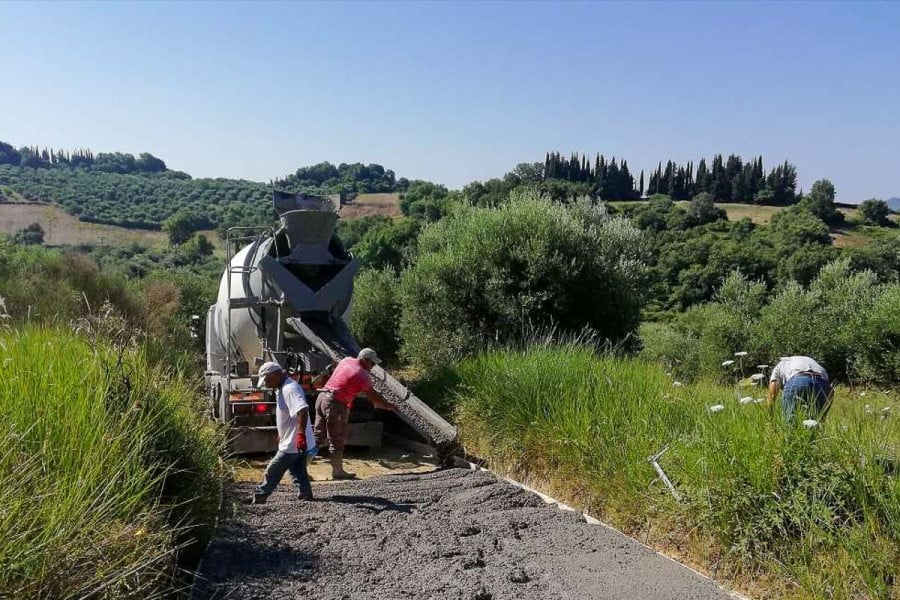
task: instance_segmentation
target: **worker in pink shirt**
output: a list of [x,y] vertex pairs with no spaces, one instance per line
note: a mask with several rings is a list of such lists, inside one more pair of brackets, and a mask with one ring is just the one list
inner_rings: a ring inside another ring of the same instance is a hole
[[376,406],[385,407],[384,403],[373,390],[370,371],[374,365],[381,362],[374,350],[370,348],[363,348],[356,358],[348,357],[340,361],[318,395],[316,402],[316,416],[314,433],[318,447],[323,449],[327,440],[330,453],[330,459],[333,479],[351,479],[356,476],[343,470],[343,453],[348,431],[349,417],[354,398],[361,394],[366,394]]

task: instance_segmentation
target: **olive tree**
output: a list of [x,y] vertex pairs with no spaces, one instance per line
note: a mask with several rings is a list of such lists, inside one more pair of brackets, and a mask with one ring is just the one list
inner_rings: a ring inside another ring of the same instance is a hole
[[514,342],[536,328],[555,327],[566,332],[590,328],[604,339],[616,342],[628,337],[638,325],[645,284],[645,246],[643,234],[624,219],[609,216],[603,207],[584,202],[565,207],[531,191],[514,192],[509,200],[496,208],[472,208],[460,211],[426,228],[420,237],[416,263],[402,274],[400,290],[402,355],[421,366],[434,367],[487,346]]

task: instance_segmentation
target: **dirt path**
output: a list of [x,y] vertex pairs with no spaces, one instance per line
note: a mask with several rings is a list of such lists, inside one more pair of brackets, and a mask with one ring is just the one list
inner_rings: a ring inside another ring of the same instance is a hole
[[231,515],[224,520],[203,561],[196,598],[398,599],[402,598],[479,600],[496,599],[536,600],[588,598],[649,599],[727,599],[715,584],[610,529],[587,524],[579,514],[563,511],[489,473],[454,469],[433,472],[383,476],[354,482],[314,484],[316,502],[295,501],[295,494],[283,483],[264,506],[240,503],[252,492],[253,482],[237,482],[227,505]]

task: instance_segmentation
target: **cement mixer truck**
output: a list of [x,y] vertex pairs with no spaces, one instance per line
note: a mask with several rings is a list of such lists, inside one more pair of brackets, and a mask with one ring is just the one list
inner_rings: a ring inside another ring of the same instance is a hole
[[[340,197],[289,193],[273,190],[273,201],[280,223],[271,227],[237,227],[228,229],[225,240],[226,258],[216,303],[208,309],[206,324],[207,362],[205,376],[210,413],[228,426],[231,450],[237,454],[274,451],[277,446],[274,392],[258,387],[257,369],[264,361],[276,361],[302,385],[312,406],[318,393],[316,379],[344,356],[355,356],[359,348],[348,327],[354,277],[360,266],[335,233],[341,202]],[[390,407],[408,433],[435,448],[441,457],[449,457],[455,448],[456,429],[378,365],[371,370],[374,389]],[[375,412],[367,400],[358,402],[361,418],[352,415],[347,445],[379,445],[384,423],[374,418]]]

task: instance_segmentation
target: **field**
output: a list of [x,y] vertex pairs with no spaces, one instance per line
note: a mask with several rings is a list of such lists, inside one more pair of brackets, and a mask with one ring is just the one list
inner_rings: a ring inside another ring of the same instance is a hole
[[[165,247],[168,243],[167,235],[161,231],[132,229],[100,224],[81,222],[56,205],[44,203],[0,203],[0,233],[13,235],[18,230],[36,222],[42,226],[45,232],[45,244],[50,245],[111,245],[124,246],[135,243],[148,247],[157,248]],[[215,231],[200,231],[217,247],[222,245]]]
[[369,194],[360,194],[354,199],[346,203],[342,208],[340,214],[342,219],[353,219],[368,216],[381,215],[393,218],[401,216],[401,212],[399,206],[399,194],[395,193],[373,193]]
[[[748,217],[755,225],[768,225],[771,221],[773,216],[784,209],[783,207],[754,205],[731,203],[719,203],[715,205],[725,210],[730,221],[737,221]],[[845,227],[831,229],[831,234],[835,247],[857,247],[865,245],[875,237],[871,228],[862,228],[849,225]],[[839,208],[849,222],[858,217],[858,209]],[[610,202],[611,205],[617,208],[634,204],[634,202]],[[896,223],[900,223],[900,214],[892,214],[890,218]],[[690,204],[686,200],[675,203],[685,209]]]

